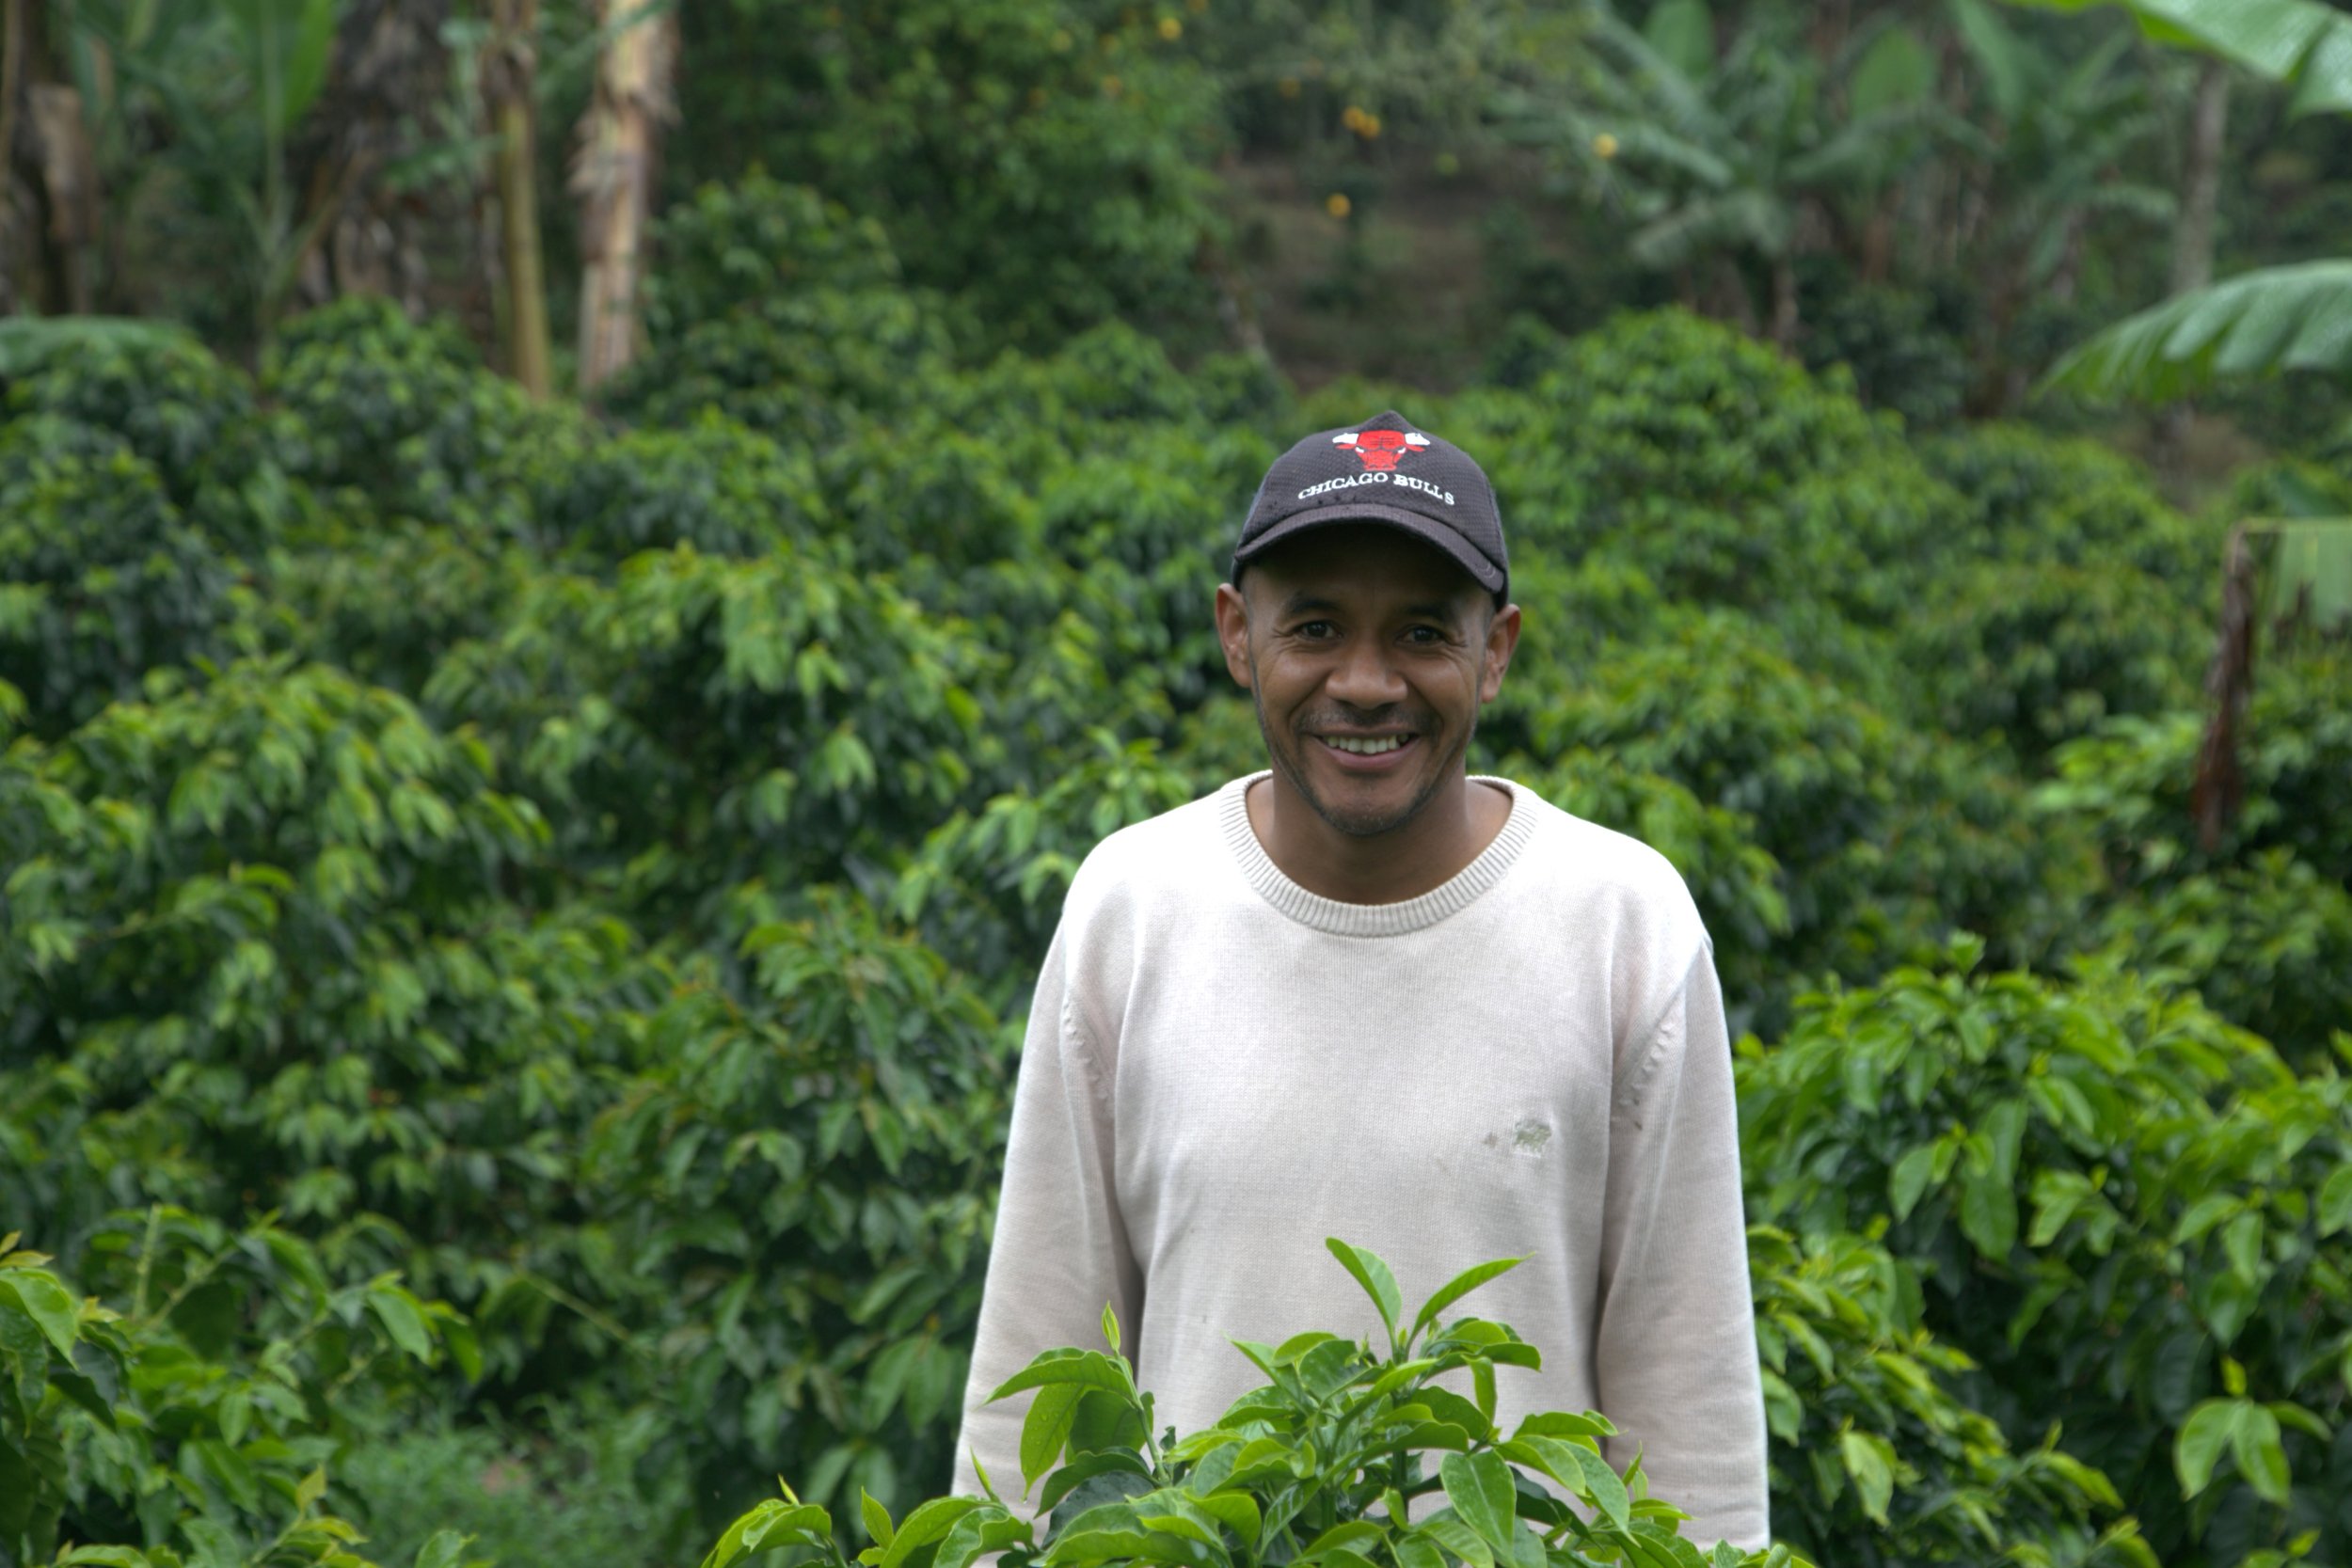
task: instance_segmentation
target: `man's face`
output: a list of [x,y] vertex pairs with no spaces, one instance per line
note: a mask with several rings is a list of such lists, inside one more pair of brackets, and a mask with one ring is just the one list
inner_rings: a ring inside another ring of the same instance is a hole
[[1232,677],[1251,690],[1273,767],[1328,825],[1354,837],[1385,833],[1407,825],[1449,777],[1459,777],[1479,708],[1497,694],[1518,632],[1518,608],[1495,610],[1489,595],[1442,552],[1396,530],[1375,525],[1336,525],[1311,531],[1250,563],[1241,590],[1220,587],[1216,602],[1220,637]]

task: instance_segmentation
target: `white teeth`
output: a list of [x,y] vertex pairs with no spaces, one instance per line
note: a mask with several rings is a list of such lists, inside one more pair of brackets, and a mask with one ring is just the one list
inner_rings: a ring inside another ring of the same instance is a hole
[[1400,748],[1405,742],[1406,736],[1366,737],[1325,736],[1325,743],[1336,749],[1359,754],[1371,755],[1381,754]]

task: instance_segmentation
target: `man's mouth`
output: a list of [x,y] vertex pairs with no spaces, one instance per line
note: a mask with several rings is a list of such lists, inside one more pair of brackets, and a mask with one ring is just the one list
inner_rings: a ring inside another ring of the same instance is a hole
[[1322,735],[1315,737],[1327,748],[1343,753],[1356,756],[1374,757],[1388,755],[1406,748],[1417,737],[1407,733],[1373,736]]

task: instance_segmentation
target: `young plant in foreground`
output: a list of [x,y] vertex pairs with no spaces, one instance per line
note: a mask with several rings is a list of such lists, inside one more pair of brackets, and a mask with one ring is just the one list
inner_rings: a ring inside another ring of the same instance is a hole
[[[1301,1333],[1279,1346],[1234,1342],[1270,1381],[1238,1399],[1214,1426],[1185,1436],[1152,1437],[1153,1397],[1137,1388],[1110,1312],[1103,1320],[1108,1351],[1048,1350],[996,1390],[992,1399],[1035,1392],[1021,1441],[1022,1477],[1047,1515],[1035,1523],[1005,1503],[983,1470],[984,1497],[937,1497],[896,1522],[869,1497],[862,1498],[863,1526],[873,1544],[855,1558],[865,1568],[965,1568],[984,1554],[1002,1553],[1001,1568],[1079,1568],[1138,1561],[1212,1568],[1559,1568],[1618,1563],[1652,1568],[1803,1568],[1785,1546],[1749,1554],[1721,1543],[1708,1555],[1676,1532],[1683,1513],[1645,1495],[1639,1457],[1622,1479],[1602,1457],[1599,1440],[1615,1430],[1597,1413],[1530,1415],[1506,1435],[1494,1420],[1497,1369],[1538,1367],[1539,1354],[1505,1325],[1467,1316],[1440,1324],[1442,1311],[1521,1259],[1483,1262],[1443,1286],[1407,1323],[1393,1274],[1378,1257],[1333,1238],[1327,1247],[1373,1299],[1388,1335],[1386,1352],[1325,1332]],[[826,1509],[800,1502],[788,1487],[735,1521],[704,1560],[703,1568],[724,1568],[760,1553],[810,1548],[831,1568],[850,1568]],[[1467,1370],[1470,1395],[1438,1386],[1437,1377]]]

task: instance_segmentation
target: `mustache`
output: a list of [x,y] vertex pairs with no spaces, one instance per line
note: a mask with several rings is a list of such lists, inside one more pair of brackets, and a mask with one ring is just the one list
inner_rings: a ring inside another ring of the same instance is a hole
[[1430,727],[1424,721],[1425,716],[1398,705],[1388,705],[1373,709],[1357,709],[1342,705],[1301,715],[1295,722],[1298,729],[1310,732],[1325,728],[1367,729],[1394,726],[1424,734]]

